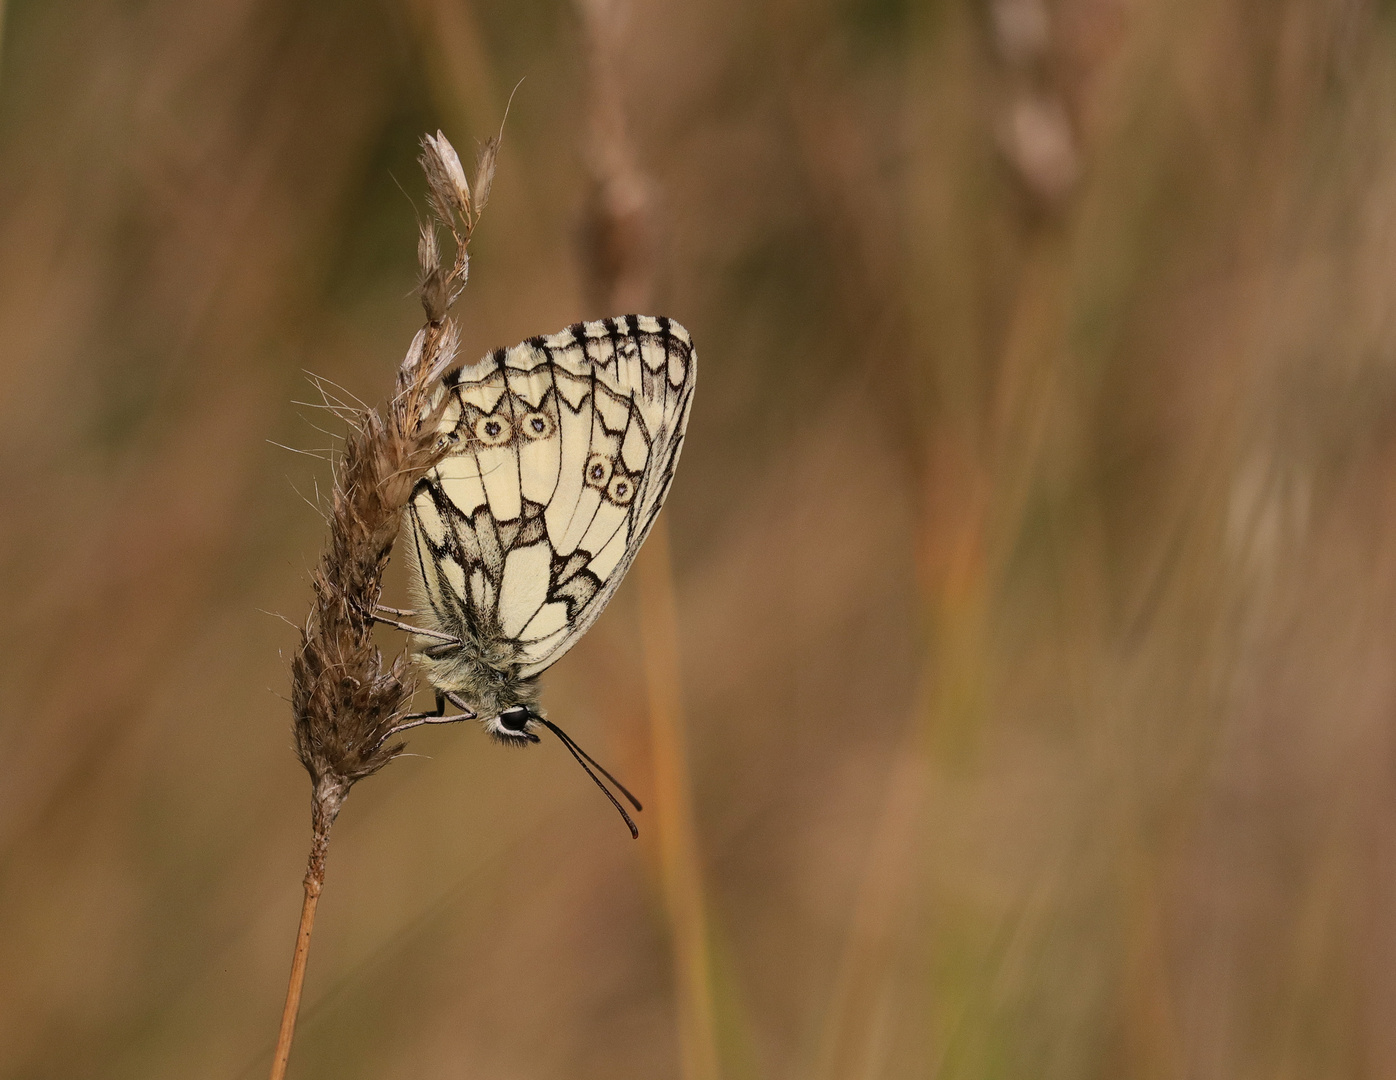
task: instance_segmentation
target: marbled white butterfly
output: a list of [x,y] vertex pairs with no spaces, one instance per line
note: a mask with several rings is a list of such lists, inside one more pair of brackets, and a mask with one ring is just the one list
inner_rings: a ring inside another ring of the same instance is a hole
[[[418,633],[418,657],[437,693],[437,713],[417,715],[422,723],[478,718],[495,738],[518,744],[537,742],[540,726],[554,731],[584,767],[590,762],[639,808],[632,796],[539,711],[537,676],[569,650],[602,612],[635,557],[667,495],[679,456],[695,387],[696,357],[688,331],[669,319],[634,315],[577,324],[552,336],[536,337],[447,374],[440,392],[450,396],[439,430],[453,445],[445,458],[418,483],[407,510],[416,627],[400,626]],[[463,712],[445,717],[447,701]],[[632,830],[634,825],[608,790]]]

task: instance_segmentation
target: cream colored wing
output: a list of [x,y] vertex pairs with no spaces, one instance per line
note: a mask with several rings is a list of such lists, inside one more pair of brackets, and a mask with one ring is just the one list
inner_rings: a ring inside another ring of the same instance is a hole
[[443,385],[452,398],[441,425],[457,446],[415,489],[409,512],[423,588],[437,629],[481,646],[502,642],[512,649],[509,659],[524,677],[538,674],[562,656],[601,613],[629,567],[666,497],[681,449],[696,377],[696,355],[686,329],[669,319],[634,315],[577,324],[558,334],[531,339],[448,375]]

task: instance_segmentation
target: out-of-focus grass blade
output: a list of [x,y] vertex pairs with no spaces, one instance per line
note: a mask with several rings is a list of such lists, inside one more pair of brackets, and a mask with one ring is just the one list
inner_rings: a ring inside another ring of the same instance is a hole
[[711,949],[692,802],[683,719],[677,609],[666,518],[659,517],[634,568],[640,585],[640,608],[653,761],[653,811],[660,878],[673,936],[683,1080],[717,1080],[720,1075],[716,1036]]

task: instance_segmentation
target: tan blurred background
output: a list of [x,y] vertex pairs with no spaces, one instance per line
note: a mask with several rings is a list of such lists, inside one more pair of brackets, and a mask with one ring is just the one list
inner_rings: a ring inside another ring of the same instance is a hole
[[[630,581],[586,640],[545,678],[548,710],[649,802],[637,844],[558,744],[511,754],[467,727],[415,732],[408,756],[356,789],[337,827],[290,1076],[308,1078],[1307,1078],[1396,1076],[1396,12],[1386,0],[637,0],[606,10],[610,62],[657,224],[656,307],[692,330],[703,366],[688,445],[667,511],[673,574],[647,550],[649,580],[673,580],[680,665],[664,685],[679,705],[695,847],[679,873],[665,856],[655,813],[681,813],[683,784],[657,784],[643,591]],[[0,726],[0,1077],[243,1078],[265,1075],[285,986],[309,833],[307,780],[290,749],[286,656],[304,611],[323,526],[312,506],[328,465],[277,447],[329,448],[306,370],[378,402],[415,328],[416,139],[440,125],[464,152],[495,129],[520,78],[461,316],[466,356],[597,316],[579,256],[595,78],[579,9],[563,0],[9,0],[0,49],[0,571],[5,600]]]

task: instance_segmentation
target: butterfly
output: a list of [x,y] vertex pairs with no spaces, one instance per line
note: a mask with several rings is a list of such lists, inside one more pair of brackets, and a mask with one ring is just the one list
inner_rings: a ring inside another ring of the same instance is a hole
[[[602,612],[636,556],[668,494],[684,439],[695,384],[696,356],[688,331],[668,318],[633,315],[575,324],[560,333],[532,338],[446,374],[439,393],[449,396],[438,429],[450,446],[441,461],[417,483],[405,512],[414,610],[380,609],[415,618],[415,626],[380,617],[418,636],[417,659],[437,693],[437,712],[410,715],[400,727],[478,718],[492,737],[517,746],[539,741],[537,729],[554,731],[638,835],[634,822],[589,766],[594,766],[639,809],[640,803],[539,709],[538,676],[571,649]],[[462,713],[445,715],[448,701]]]

